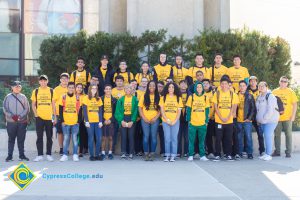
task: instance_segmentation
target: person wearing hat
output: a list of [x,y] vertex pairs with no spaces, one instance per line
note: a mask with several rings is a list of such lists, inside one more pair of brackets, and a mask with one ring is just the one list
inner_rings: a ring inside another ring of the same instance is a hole
[[3,110],[5,117],[7,126],[8,140],[8,155],[6,159],[6,163],[13,160],[13,155],[15,140],[17,138],[18,147],[19,151],[19,161],[24,160],[29,161],[29,159],[25,156],[24,151],[24,143],[25,139],[28,120],[28,116],[30,109],[29,103],[25,95],[21,93],[22,87],[20,81],[14,81],[11,85],[12,92],[7,95],[4,99],[3,104]]
[[108,85],[113,85],[114,70],[112,68],[109,64],[109,60],[107,55],[103,55],[101,58],[100,62],[100,66],[95,68],[93,75],[94,77],[98,77],[99,85],[99,96],[103,96],[104,94],[104,85],[110,84]]
[[45,129],[47,140],[47,148],[46,153],[48,161],[54,161],[51,155],[53,140],[52,142],[53,130],[53,124],[56,125],[55,107],[55,103],[53,100],[53,89],[47,86],[48,82],[48,77],[45,75],[41,75],[39,78],[39,83],[40,87],[33,90],[31,98],[32,102],[32,108],[34,115],[36,119],[36,127],[37,139],[36,143],[37,147],[38,155],[34,160],[36,162],[43,160],[43,133]]
[[69,80],[69,74],[67,73],[62,73],[60,76],[60,83],[53,91],[53,100],[55,104],[55,114],[57,119],[56,128],[56,132],[58,135],[58,141],[60,149],[60,154],[62,157],[63,153],[63,134],[61,122],[58,116],[59,114],[59,104],[58,102],[61,97],[66,94],[67,94],[67,87]]

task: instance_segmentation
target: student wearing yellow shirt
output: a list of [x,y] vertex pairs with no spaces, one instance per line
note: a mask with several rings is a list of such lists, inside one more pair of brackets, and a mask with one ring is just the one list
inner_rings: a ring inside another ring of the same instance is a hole
[[[81,112],[81,119],[78,121],[80,122],[79,125],[79,157],[84,157],[82,156],[88,152],[88,134],[85,125],[83,115],[83,109]],[[77,83],[75,86],[75,95],[79,96],[80,98],[81,103],[83,103],[83,98],[84,100],[85,95],[83,91],[83,86],[81,83]]]
[[235,116],[237,105],[239,102],[237,95],[234,92],[230,91],[229,84],[230,80],[223,76],[220,81],[220,90],[217,90],[213,97],[213,101],[215,109],[215,123],[216,127],[215,128],[216,134],[215,151],[216,151],[214,160],[216,161],[220,160],[221,152],[221,142],[223,147],[224,156],[226,160],[231,161],[233,160],[231,156],[232,152],[233,125],[233,117]]
[[116,104],[116,99],[112,97],[111,93],[112,89],[111,85],[108,84],[104,86],[104,94],[101,98],[101,99],[103,103],[103,129],[102,148],[101,159],[103,160],[105,159],[106,151],[106,146],[108,146],[108,157],[111,161],[113,158],[112,150],[113,146],[114,124],[115,120],[114,115]]
[[121,97],[117,102],[115,114],[115,117],[121,127],[121,158],[124,159],[126,158],[126,154],[127,138],[129,141],[129,159],[133,159],[134,147],[134,135],[135,125],[138,113],[138,101],[136,97],[137,96],[132,95],[132,86],[130,85],[126,85],[125,88],[125,96]]
[[235,90],[237,92],[239,88],[239,81],[244,80],[245,80],[248,85],[249,81],[249,74],[248,69],[240,65],[241,63],[241,59],[239,55],[235,55],[233,58],[233,60],[234,66],[230,67],[227,72],[228,75],[230,79],[233,83],[233,87]]
[[[254,116],[253,119],[252,124],[254,127],[257,133],[258,138],[259,150],[260,156],[262,156],[262,153],[265,152],[264,137],[260,125],[259,127],[256,120],[256,116]],[[256,76],[250,76],[249,80],[249,84],[247,89],[249,93],[253,95],[255,102],[259,95],[258,84],[258,80]]]
[[255,115],[256,109],[255,105],[255,101],[253,95],[248,92],[247,87],[247,83],[243,80],[242,79],[239,83],[239,90],[238,95],[239,101],[237,109],[237,133],[238,137],[239,155],[240,157],[244,156],[242,154],[245,148],[247,154],[247,158],[249,159],[253,159],[253,150],[252,129],[252,121]]
[[78,153],[78,138],[79,126],[80,120],[82,116],[80,96],[76,95],[75,92],[75,83],[73,82],[69,82],[67,88],[67,94],[62,95],[57,103],[59,104],[59,117],[62,124],[63,134],[64,134],[63,149],[63,154],[60,160],[62,162],[67,161],[68,159],[68,153],[70,141],[70,137],[72,137],[73,151],[73,161],[79,161]]
[[112,89],[112,96],[118,100],[119,99],[123,96],[125,95],[124,86],[124,77],[120,75],[115,77],[115,81],[116,87]]
[[204,94],[204,88],[202,83],[201,83],[196,82],[194,88],[194,94],[190,95],[186,104],[187,113],[186,115],[186,119],[189,123],[188,135],[189,141],[189,155],[188,160],[191,161],[193,160],[195,140],[196,139],[194,138],[198,136],[199,140],[199,150],[200,160],[204,161],[208,161],[208,160],[205,155],[205,140],[207,128],[207,124],[209,119],[209,106],[210,108],[209,100]]
[[292,123],[295,119],[296,114],[297,110],[297,105],[298,99],[295,93],[292,89],[288,87],[289,81],[289,80],[286,76],[282,76],[280,79],[279,83],[280,87],[276,89],[272,92],[275,96],[279,97],[282,101],[284,106],[284,111],[280,116],[278,124],[275,130],[275,135],[274,139],[275,145],[275,150],[273,154],[273,156],[280,156],[281,150],[281,134],[282,130],[285,134],[286,138],[286,148],[285,153],[287,158],[291,158],[292,146]]
[[166,157],[164,161],[167,162],[175,162],[175,158],[177,155],[178,138],[178,134],[180,122],[181,109],[183,108],[183,105],[180,91],[178,86],[174,83],[168,83],[165,87],[162,93],[159,104],[161,109],[163,132],[164,130],[165,151]]
[[197,81],[199,83],[203,81],[204,79],[204,73],[203,72],[199,70],[199,71],[196,72],[196,80],[194,84],[194,82],[190,85],[189,86],[188,90],[190,94],[193,94],[194,92],[194,85]]
[[173,79],[176,84],[179,84],[181,80],[186,80],[186,78],[188,74],[188,69],[186,69],[183,65],[183,61],[182,56],[178,55],[175,58],[175,66],[172,67],[173,75]]
[[36,126],[37,140],[36,144],[37,146],[38,156],[33,160],[36,162],[43,160],[43,136],[44,130],[46,131],[47,143],[47,149],[46,153],[48,161],[53,161],[51,154],[52,149],[53,123],[55,126],[56,120],[56,116],[54,115],[55,111],[55,104],[53,100],[53,89],[47,86],[48,82],[48,77],[45,75],[41,75],[39,78],[39,83],[40,87],[34,90],[33,90],[31,98],[32,104],[32,110],[34,114],[36,121]]
[[60,154],[62,157],[63,153],[63,133],[62,129],[61,122],[58,117],[59,113],[59,104],[58,102],[61,96],[67,93],[67,88],[69,80],[69,74],[67,73],[62,73],[60,76],[60,85],[53,89],[53,99],[55,104],[56,110],[55,114],[57,119],[56,127],[56,131],[58,135],[58,141],[60,149]]
[[204,61],[204,56],[201,54],[197,54],[195,57],[195,62],[196,66],[193,66],[189,68],[188,73],[188,81],[189,85],[190,85],[196,81],[196,75],[197,71],[202,71],[204,76],[204,78],[211,80],[211,74],[209,68],[203,65]]
[[173,77],[172,66],[167,63],[167,55],[165,53],[161,53],[159,59],[159,65],[158,63],[155,67],[154,65],[154,74],[153,79],[156,81],[163,81],[165,82],[168,77],[174,78]]
[[[182,157],[187,157],[188,153],[188,148],[189,144],[188,137],[188,123],[186,120],[186,108],[185,110],[187,100],[189,96],[188,87],[187,89],[187,84],[186,80],[181,80],[179,84],[183,105],[182,114],[181,112],[180,120],[180,124],[178,136],[178,141],[177,156],[179,157],[184,156]],[[182,140],[183,142],[183,153],[182,150]]]
[[124,85],[129,84],[132,79],[134,79],[134,77],[132,73],[127,69],[127,64],[125,60],[121,60],[119,63],[119,70],[118,68],[114,74],[114,81],[117,76],[123,76],[124,80]]
[[212,85],[215,87],[219,87],[220,83],[220,80],[223,75],[227,74],[228,68],[226,66],[222,65],[223,59],[223,55],[221,53],[217,53],[215,54],[214,63],[215,63],[213,67],[209,68],[210,73],[212,78],[211,77]]
[[[87,127],[88,137],[88,144],[90,157],[90,161],[101,160],[100,154],[100,150],[102,135],[102,131],[101,129],[103,125],[103,120],[102,116],[103,108],[103,104],[101,99],[98,94],[98,87],[94,85],[88,88],[88,94],[84,97],[83,102],[83,110],[85,125]],[[95,148],[97,149],[94,149],[94,136],[96,136],[96,143]]]
[[[159,124],[160,111],[159,104],[160,97],[158,91],[155,81],[151,80],[147,85],[147,88],[145,94],[140,98],[139,103],[139,111],[141,118],[141,123],[143,131],[143,145],[145,156],[145,161],[153,161],[154,159],[154,155],[156,150],[157,142],[157,132]],[[149,139],[151,143],[149,145]]]
[[80,83],[82,83],[83,84],[85,93],[87,93],[87,92],[91,78],[91,75],[89,71],[85,69],[84,70],[85,65],[85,61],[83,57],[78,57],[77,60],[76,67],[77,65],[77,70],[73,71],[70,76],[70,82],[75,82],[75,84]]
[[137,80],[137,84],[140,85],[142,80],[142,78],[146,78],[149,80],[147,81],[153,80],[153,75],[150,71],[149,69],[150,67],[149,63],[148,63],[144,61],[141,66],[141,72],[136,74],[135,79]]

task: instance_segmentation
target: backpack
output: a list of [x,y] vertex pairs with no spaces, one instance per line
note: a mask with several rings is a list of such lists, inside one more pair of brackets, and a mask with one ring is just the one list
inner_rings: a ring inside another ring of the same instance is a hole
[[[130,79],[130,71],[127,71],[128,81],[129,84],[131,80]],[[118,71],[117,74],[117,76],[122,72]]]
[[[284,105],[280,97],[273,95],[276,97],[277,103],[278,108],[274,108],[280,113],[278,114],[282,115],[284,114]],[[266,96],[266,100],[268,104],[268,99],[271,93],[268,93]]]
[[[88,83],[88,79],[90,72],[86,69],[85,68],[86,74],[86,83]],[[74,82],[76,82],[76,76],[77,70],[76,70],[72,72],[74,78]]]
[[[217,91],[217,104],[219,104],[220,95],[220,91],[218,89]],[[231,104],[231,108],[232,106],[233,96],[233,92],[231,91],[230,90]]]
[[[35,91],[36,105],[36,109],[38,105],[37,100],[38,92],[39,88],[38,87]],[[53,95],[53,90],[54,89],[50,88],[51,99],[51,103],[52,103]]]
[[[80,98],[77,94],[76,96],[76,112],[79,113],[80,107]],[[65,111],[66,99],[66,95],[65,93],[62,97],[63,111],[64,113]]]

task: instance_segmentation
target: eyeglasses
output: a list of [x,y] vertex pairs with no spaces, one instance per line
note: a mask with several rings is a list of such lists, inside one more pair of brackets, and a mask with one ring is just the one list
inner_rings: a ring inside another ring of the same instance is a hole
[[93,90],[97,90],[97,88],[90,88]]

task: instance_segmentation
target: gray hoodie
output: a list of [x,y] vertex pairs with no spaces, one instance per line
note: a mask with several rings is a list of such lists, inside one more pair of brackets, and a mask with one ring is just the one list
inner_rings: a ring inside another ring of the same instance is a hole
[[[3,105],[3,110],[7,122],[15,122],[12,118],[13,115],[18,115],[20,120],[18,121],[21,122],[26,122],[27,120],[27,116],[30,110],[29,102],[24,94],[16,94],[10,93],[4,98]],[[14,96],[15,96],[22,102],[23,106],[21,104]],[[24,109],[23,107],[24,105]]]
[[[278,111],[278,106],[276,97],[269,91],[264,95],[260,95],[257,97],[256,104],[257,111],[256,118],[257,122],[261,124],[273,123],[277,123],[279,120],[280,115]],[[269,93],[268,102],[266,99],[266,95]]]

